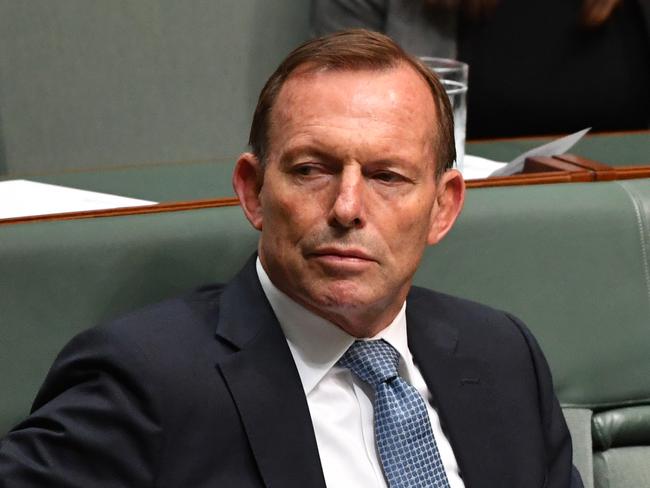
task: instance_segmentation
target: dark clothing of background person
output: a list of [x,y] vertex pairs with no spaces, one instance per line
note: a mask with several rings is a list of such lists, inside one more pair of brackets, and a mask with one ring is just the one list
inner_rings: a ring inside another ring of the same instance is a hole
[[479,18],[425,6],[421,0],[313,0],[312,20],[314,35],[349,27],[364,27],[385,32],[414,55],[455,57],[470,64],[469,76],[467,136],[473,138],[565,133],[591,127],[596,131],[646,129],[650,122],[650,2],[646,0],[624,0],[604,23],[597,27],[586,27],[579,21],[583,0],[500,0],[492,12]]

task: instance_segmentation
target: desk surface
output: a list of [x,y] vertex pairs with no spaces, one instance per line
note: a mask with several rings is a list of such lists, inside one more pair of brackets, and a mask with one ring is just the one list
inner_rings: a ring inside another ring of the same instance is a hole
[[[230,180],[236,155],[230,157],[201,161],[138,165],[121,169],[93,170],[49,174],[14,175],[11,179],[20,178],[83,189],[160,202],[197,200],[234,196]],[[570,151],[575,154],[614,166],[641,165],[650,165],[650,130],[630,133],[597,134],[585,137]],[[525,151],[554,139],[551,137],[530,138],[467,142],[467,153],[500,161],[508,161]]]
[[[650,165],[650,131],[637,131],[639,132],[609,133],[587,135],[572,148],[570,152],[577,155],[613,166]],[[508,161],[525,151],[555,139],[552,137],[509,139],[467,142],[467,153],[499,161]]]

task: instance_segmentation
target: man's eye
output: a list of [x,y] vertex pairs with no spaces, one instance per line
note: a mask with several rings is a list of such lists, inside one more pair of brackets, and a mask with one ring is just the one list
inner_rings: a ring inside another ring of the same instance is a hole
[[329,173],[328,172],[328,168],[320,164],[301,164],[294,167],[293,171],[295,175],[306,177],[313,177]]
[[381,171],[383,172],[378,172],[373,175],[373,178],[380,181],[388,183],[393,183],[398,182],[403,180],[402,176],[396,173],[387,171]]
[[312,175],[316,173],[316,168],[312,165],[299,165],[301,166],[297,166],[294,170],[295,173],[302,176],[308,176]]

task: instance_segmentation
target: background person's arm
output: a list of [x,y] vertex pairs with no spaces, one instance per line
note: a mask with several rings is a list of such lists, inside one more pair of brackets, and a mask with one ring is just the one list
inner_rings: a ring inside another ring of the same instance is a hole
[[387,0],[312,0],[312,7],[311,16],[313,36],[320,36],[340,30],[352,28],[364,28],[380,32],[385,32],[388,4]]

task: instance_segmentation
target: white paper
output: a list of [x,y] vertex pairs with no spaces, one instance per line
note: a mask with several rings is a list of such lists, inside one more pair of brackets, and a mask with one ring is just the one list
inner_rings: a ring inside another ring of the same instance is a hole
[[499,162],[476,156],[465,154],[463,161],[463,168],[462,173],[465,180],[480,179],[489,177],[491,173],[500,168],[504,167],[507,163],[503,162]]
[[0,219],[52,214],[58,213],[97,210],[150,205],[157,203],[155,202],[124,197],[102,193],[24,180],[0,181]]
[[580,140],[591,128],[587,128],[582,130],[532,149],[522,154],[504,166],[492,172],[489,176],[505,176],[520,173],[523,169],[526,158],[538,156],[547,157],[564,154]]

